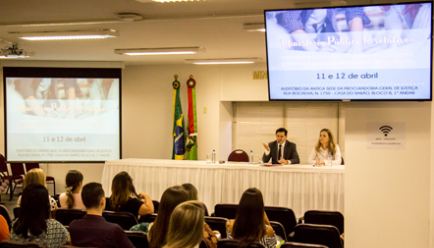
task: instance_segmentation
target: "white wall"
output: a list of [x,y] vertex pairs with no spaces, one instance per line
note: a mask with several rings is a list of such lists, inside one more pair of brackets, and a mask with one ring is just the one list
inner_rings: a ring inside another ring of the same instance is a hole
[[[346,164],[345,187],[345,246],[353,248],[377,248],[392,247],[396,248],[421,247],[428,247],[430,238],[429,228],[430,208],[430,188],[431,146],[430,142],[431,130],[431,102],[408,102],[394,103],[376,102],[368,103],[346,103]],[[406,149],[367,149],[366,122],[384,122],[406,122]]]

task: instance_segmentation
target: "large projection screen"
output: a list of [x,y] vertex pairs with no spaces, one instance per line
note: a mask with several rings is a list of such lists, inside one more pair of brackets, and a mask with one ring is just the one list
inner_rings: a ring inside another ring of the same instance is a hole
[[3,67],[4,91],[5,139],[6,161],[11,162],[102,162],[121,158],[121,69],[77,68],[31,68]]
[[342,100],[431,101],[432,71],[432,2],[416,2],[405,4],[358,6],[308,9],[265,10],[269,96],[269,100]]

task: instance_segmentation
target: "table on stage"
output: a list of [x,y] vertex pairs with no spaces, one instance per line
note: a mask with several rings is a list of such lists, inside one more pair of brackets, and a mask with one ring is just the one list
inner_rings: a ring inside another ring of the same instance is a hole
[[255,187],[261,190],[266,206],[285,206],[293,209],[297,217],[301,217],[305,211],[312,209],[344,211],[344,166],[322,167],[314,167],[310,165],[292,165],[269,167],[256,164],[235,163],[215,164],[209,164],[204,161],[145,159],[122,159],[113,161],[107,161],[103,169],[102,184],[107,196],[111,195],[111,188],[112,180],[117,173],[125,171],[131,175],[137,192],[146,192],[153,200],[160,200],[162,194],[168,187],[185,183],[192,183],[198,190],[200,201],[205,203],[210,213],[214,211],[214,206],[218,203],[238,203],[244,191],[250,187]]

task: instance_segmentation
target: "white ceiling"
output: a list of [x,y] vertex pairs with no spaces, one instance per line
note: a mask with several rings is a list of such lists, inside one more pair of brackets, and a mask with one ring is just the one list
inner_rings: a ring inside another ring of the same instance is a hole
[[[263,9],[303,8],[307,7],[346,4],[339,0],[326,1],[318,0],[213,0],[171,3],[141,2],[133,0],[0,0],[0,37],[9,40],[19,43],[20,47],[36,53],[34,60],[64,60],[87,61],[123,61],[127,64],[175,64],[184,63],[184,59],[227,58],[260,57],[265,63],[265,34],[258,32],[247,32],[243,30],[243,23],[263,22]],[[104,40],[34,41],[27,41],[18,39],[7,32],[61,30],[96,29],[101,28],[117,29],[121,35],[117,38]],[[127,48],[181,47],[198,46],[206,48],[206,52],[193,55],[136,56],[114,55],[114,49]],[[114,20],[117,13],[137,13],[144,17],[143,21],[137,22],[120,22],[97,24],[79,24],[85,21]],[[348,0],[348,4],[370,4],[370,0]],[[60,21],[70,25],[22,25],[32,23],[59,23]],[[7,46],[1,43],[1,47]]]

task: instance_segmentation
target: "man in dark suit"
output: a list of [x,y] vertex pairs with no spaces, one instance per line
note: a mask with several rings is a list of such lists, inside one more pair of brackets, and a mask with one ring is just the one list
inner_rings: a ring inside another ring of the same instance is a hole
[[268,144],[263,143],[265,150],[262,159],[263,162],[266,163],[272,158],[272,164],[279,164],[283,165],[288,164],[299,164],[299,157],[297,152],[295,143],[287,141],[287,130],[284,128],[280,128],[276,130],[276,141],[271,142],[267,145]]

